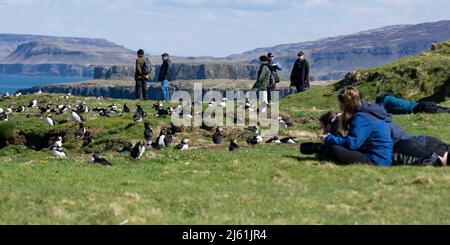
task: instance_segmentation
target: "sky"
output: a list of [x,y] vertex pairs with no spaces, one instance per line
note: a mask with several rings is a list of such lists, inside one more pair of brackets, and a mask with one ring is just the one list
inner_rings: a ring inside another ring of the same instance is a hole
[[445,0],[263,0],[0,0],[0,33],[14,33],[96,38],[104,38],[122,45],[133,50],[143,48],[149,53],[158,55],[164,52],[179,56],[209,56],[222,57],[262,47],[269,47],[282,44],[316,40],[322,38],[353,33],[364,30],[399,24],[415,24],[450,19],[450,1]]

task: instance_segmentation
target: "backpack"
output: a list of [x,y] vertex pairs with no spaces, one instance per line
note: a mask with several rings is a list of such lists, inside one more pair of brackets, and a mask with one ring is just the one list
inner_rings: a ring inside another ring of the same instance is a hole
[[150,79],[150,75],[152,71],[152,69],[150,61],[147,59],[145,59],[144,62],[143,70],[144,76],[144,80],[149,81]]

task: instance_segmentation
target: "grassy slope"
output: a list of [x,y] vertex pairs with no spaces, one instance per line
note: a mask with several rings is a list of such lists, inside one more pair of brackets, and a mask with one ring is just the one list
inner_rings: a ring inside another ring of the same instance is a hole
[[[19,155],[11,154],[13,147],[0,150],[0,224],[117,224],[127,220],[131,224],[390,224],[450,224],[450,171],[446,169],[411,167],[400,167],[384,169],[367,166],[340,167],[329,164],[321,164],[299,154],[297,146],[275,146],[245,147],[235,154],[225,151],[226,146],[212,147],[207,144],[209,137],[199,130],[195,136],[191,136],[197,149],[187,152],[177,152],[171,149],[146,154],[144,160],[137,162],[130,160],[127,156],[108,151],[104,155],[113,162],[114,168],[107,168],[88,164],[89,156],[76,148],[78,143],[69,138],[66,146],[70,147],[68,159],[54,160],[48,152],[38,152],[26,151]],[[317,116],[326,110],[337,108],[332,86],[316,87],[304,94],[289,96],[282,101],[281,110],[289,113],[298,122]],[[395,117],[395,121],[413,133],[437,136],[450,143],[450,115],[415,115]],[[99,140],[124,137],[128,140],[141,138],[141,125],[126,131],[122,128],[131,121],[131,115],[122,118],[100,119],[90,114],[88,128],[98,128]],[[305,124],[299,124],[283,134],[305,133],[301,141],[308,141],[318,128],[315,121],[307,120]],[[26,119],[22,117],[11,119],[23,130],[48,130],[42,122],[36,123],[36,119]],[[168,119],[158,120],[151,117],[150,122],[156,127],[168,124]],[[113,101],[99,101],[89,98],[88,103],[108,105]],[[14,103],[27,103],[31,97],[27,97]],[[4,107],[10,102],[1,102],[0,106]],[[148,112],[151,103],[145,103]],[[127,101],[114,100],[120,104]],[[74,97],[73,102],[81,99]],[[59,127],[68,127],[71,123]],[[105,147],[101,144],[93,147]]]
[[[428,51],[418,56],[405,58],[395,62],[376,68],[359,71],[357,72],[362,76],[356,84],[364,93],[369,98],[374,99],[379,95],[390,90],[397,94],[409,99],[417,100],[434,95],[446,82],[450,79],[450,41],[438,44],[434,51]],[[345,79],[339,83],[340,87],[348,83],[348,79]],[[440,96],[435,96],[429,99],[441,101],[442,97]]]

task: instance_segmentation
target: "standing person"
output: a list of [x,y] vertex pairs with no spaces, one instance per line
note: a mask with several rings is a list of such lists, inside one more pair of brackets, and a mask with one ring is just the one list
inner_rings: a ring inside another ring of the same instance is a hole
[[276,84],[280,82],[280,78],[277,72],[282,69],[281,65],[279,65],[279,63],[274,60],[275,56],[271,53],[268,53],[269,66],[270,66],[272,72],[269,86],[268,91],[268,103],[271,104],[272,102],[272,91],[275,91],[276,89]]
[[259,58],[261,62],[260,68],[259,68],[257,80],[253,87],[253,89],[257,89],[260,103],[260,111],[264,112],[267,108],[268,102],[268,89],[270,81],[271,73],[271,69],[269,65],[269,61],[268,57],[264,55]]
[[159,79],[157,80],[161,82],[161,86],[163,98],[164,101],[169,101],[170,97],[169,86],[169,82],[171,78],[172,69],[173,65],[171,61],[168,53],[164,53],[161,57],[163,62],[161,66],[158,78]]
[[140,49],[137,52],[136,66],[135,73],[135,78],[136,84],[135,88],[136,98],[142,100],[146,100],[147,98],[147,86],[146,82],[150,80],[150,75],[152,71],[152,65],[149,59],[145,58],[144,53],[145,55],[144,50]]
[[326,148],[327,159],[334,161],[339,164],[345,164],[362,163],[373,164],[379,166],[392,166],[393,145],[393,141],[391,137],[391,128],[386,122],[360,109],[364,101],[361,93],[354,86],[348,86],[339,93],[338,99],[343,113],[341,117],[341,121],[343,136],[336,136],[332,134],[328,134],[320,135],[319,138],[324,141]]
[[298,58],[295,63],[293,67],[290,79],[291,81],[291,87],[295,86],[297,89],[297,93],[303,92],[310,87],[310,83],[309,79],[310,69],[309,62],[305,59],[305,55],[302,51],[298,53]]

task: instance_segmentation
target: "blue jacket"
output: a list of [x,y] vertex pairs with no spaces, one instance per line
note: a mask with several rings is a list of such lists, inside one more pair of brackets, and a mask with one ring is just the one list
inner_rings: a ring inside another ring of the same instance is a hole
[[391,138],[391,130],[389,126],[386,122],[375,117],[368,113],[359,111],[350,119],[349,128],[349,134],[345,137],[339,137],[331,135],[326,138],[325,143],[327,145],[339,145],[351,150],[360,152],[366,155],[371,161],[373,163],[378,166],[385,166],[387,167],[392,166],[393,142]]
[[418,103],[404,99],[400,98],[398,98],[390,94],[387,94],[377,99],[377,103],[381,106],[385,108],[388,113],[397,114],[409,114],[413,113],[414,108],[418,105]]
[[270,63],[271,71],[274,72],[280,71],[282,70],[282,66],[277,62],[274,60],[273,59]]
[[368,113],[375,117],[388,123],[391,129],[391,136],[394,142],[395,143],[401,140],[415,140],[420,144],[424,146],[427,144],[427,136],[412,136],[405,131],[397,125],[392,122],[392,117],[384,108],[377,104],[368,103],[366,100],[359,109],[359,111]]

